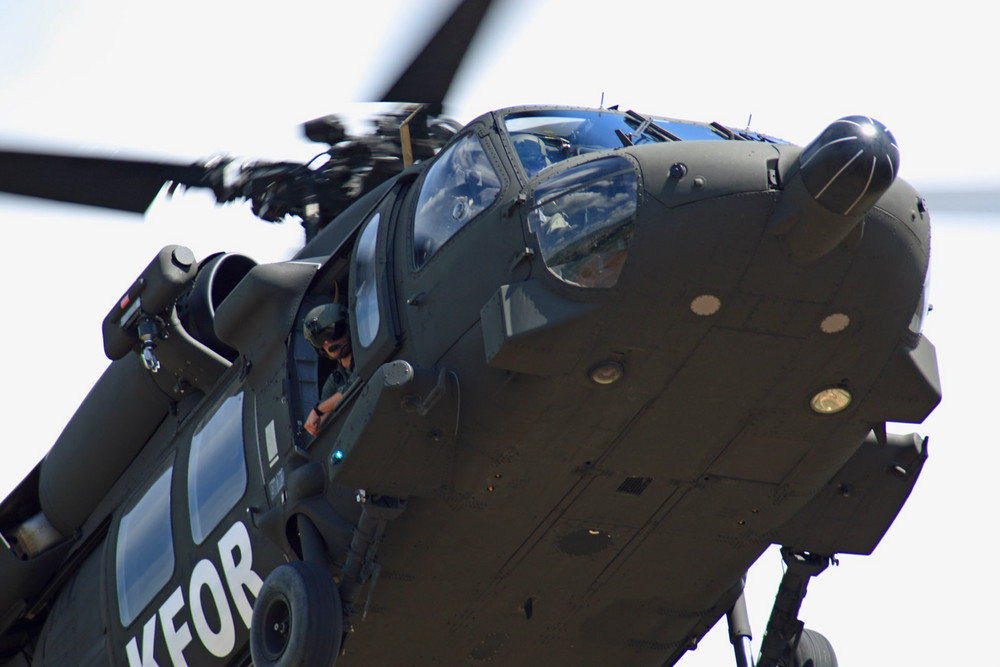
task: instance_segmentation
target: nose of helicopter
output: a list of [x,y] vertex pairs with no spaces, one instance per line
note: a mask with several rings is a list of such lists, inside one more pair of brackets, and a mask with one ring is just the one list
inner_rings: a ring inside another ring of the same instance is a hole
[[[587,352],[597,339],[629,339],[616,349],[660,349],[669,337],[670,360],[684,357],[680,350],[720,323],[730,328],[802,339],[813,335],[816,304],[836,302],[838,316],[857,298],[867,309],[876,291],[882,321],[912,316],[912,306],[899,297],[899,286],[883,288],[879,280],[887,260],[898,275],[914,276],[913,284],[920,285],[926,254],[927,221],[910,221],[911,189],[895,182],[900,158],[895,140],[884,124],[858,115],[833,122],[804,148],[778,141],[677,140],[628,145],[542,169],[535,177],[531,205],[525,214],[528,231],[538,243],[534,254],[546,271],[531,274],[530,281],[503,289],[482,311],[490,365],[529,374],[543,368],[564,368],[570,358],[594,360],[601,385],[605,368],[617,373],[620,365],[614,357],[607,366]],[[845,289],[845,270],[861,267],[851,277],[865,287]]]

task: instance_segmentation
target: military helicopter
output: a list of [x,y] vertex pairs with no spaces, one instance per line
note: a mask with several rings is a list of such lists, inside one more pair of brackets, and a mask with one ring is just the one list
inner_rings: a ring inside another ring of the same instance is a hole
[[[771,542],[785,545],[789,569],[758,664],[829,663],[827,644],[795,619],[806,583],[838,553],[870,553],[916,481],[926,451],[922,438],[886,434],[885,421],[921,421],[939,400],[933,347],[919,334],[929,219],[917,193],[894,177],[898,156],[888,131],[866,118],[835,123],[804,150],[757,133],[612,109],[524,107],[488,113],[459,129],[425,108],[384,119],[386,131],[345,143],[331,117],[306,125],[330,146],[328,164],[176,165],[83,159],[61,180],[52,169],[68,159],[5,153],[4,186],[21,193],[121,208],[140,208],[167,181],[251,200],[262,215],[300,214],[311,240],[292,262],[262,266],[236,254],[197,259],[180,247],[165,248],[114,304],[105,322],[105,348],[114,362],[48,456],[1,507],[4,649],[9,664],[242,664],[264,664],[537,662],[676,663],[723,615],[729,618],[738,665],[747,663],[740,599],[745,570]],[[350,312],[357,379],[316,438],[302,430],[327,370],[301,334],[308,312],[339,296]],[[79,183],[80,167],[97,179],[75,190],[14,179],[34,159],[51,183]],[[486,4],[465,2],[453,20],[469,35]],[[410,147],[425,159],[407,167],[403,127],[418,127]],[[80,614],[81,601],[101,599],[101,614]],[[80,460],[104,464],[81,475]]]

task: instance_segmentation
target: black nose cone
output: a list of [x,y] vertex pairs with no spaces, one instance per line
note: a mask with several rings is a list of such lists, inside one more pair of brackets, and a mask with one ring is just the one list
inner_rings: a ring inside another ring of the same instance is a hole
[[800,169],[806,189],[817,201],[832,212],[847,215],[865,212],[890,187],[899,170],[899,150],[894,137],[882,123],[864,116],[849,116],[834,122],[806,147],[800,157]]

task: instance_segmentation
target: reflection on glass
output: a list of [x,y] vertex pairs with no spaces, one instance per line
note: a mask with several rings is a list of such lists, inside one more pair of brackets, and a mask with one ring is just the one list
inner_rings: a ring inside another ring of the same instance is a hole
[[686,123],[661,119],[654,119],[655,124],[683,141],[687,141],[710,140],[715,141],[727,139],[710,126],[690,123]]
[[376,248],[380,218],[380,213],[376,213],[366,224],[361,234],[356,255],[356,326],[359,343],[366,347],[374,341],[380,324],[380,318],[376,285]]
[[525,111],[512,111],[505,116],[505,125],[515,152],[528,178],[532,178],[546,168],[567,159],[601,150],[616,149],[629,145],[637,145],[668,141],[721,141],[731,139],[773,142],[777,140],[749,131],[718,129],[710,124],[646,116],[631,111],[548,108]]
[[[627,138],[639,124],[628,125],[626,116],[620,112],[606,111],[559,109],[547,109],[536,111],[510,113],[505,118],[505,125],[511,137],[512,144],[528,177],[533,177],[544,169],[564,160],[591,152],[619,148],[625,145],[616,131],[622,132]],[[662,139],[643,134],[627,139],[632,143],[646,143]]]
[[116,549],[116,581],[121,625],[125,627],[132,623],[156,594],[171,579],[175,560],[173,546],[170,515],[170,491],[173,466],[163,472],[129,512],[121,518]]
[[414,267],[420,268],[460,229],[496,200],[501,190],[501,181],[484,149],[475,135],[467,135],[446,149],[427,171],[418,200],[414,223]]
[[247,478],[242,427],[242,416],[243,394],[237,394],[226,399],[198,429],[192,439],[189,462],[188,495],[192,534],[195,544],[201,544],[244,494],[247,484]]
[[613,287],[617,282],[627,256],[637,207],[638,181],[635,169],[627,159],[620,157],[608,157],[572,167],[542,183],[535,190],[534,207],[529,214],[529,228],[537,236],[544,262],[551,273],[565,282],[582,287]]

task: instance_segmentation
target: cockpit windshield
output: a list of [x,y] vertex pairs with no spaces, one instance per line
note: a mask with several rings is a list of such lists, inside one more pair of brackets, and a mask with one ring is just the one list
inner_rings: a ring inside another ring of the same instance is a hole
[[505,118],[506,128],[510,134],[513,146],[529,178],[552,164],[583,154],[635,144],[666,140],[653,134],[638,131],[642,122],[629,123],[626,115],[615,111],[554,109],[509,113]]
[[735,131],[717,124],[699,123],[642,115],[633,111],[546,108],[542,109],[511,111],[503,117],[515,151],[528,177],[531,178],[547,167],[578,155],[625,146],[667,141],[744,140],[771,142],[775,140],[760,134],[744,131]]

